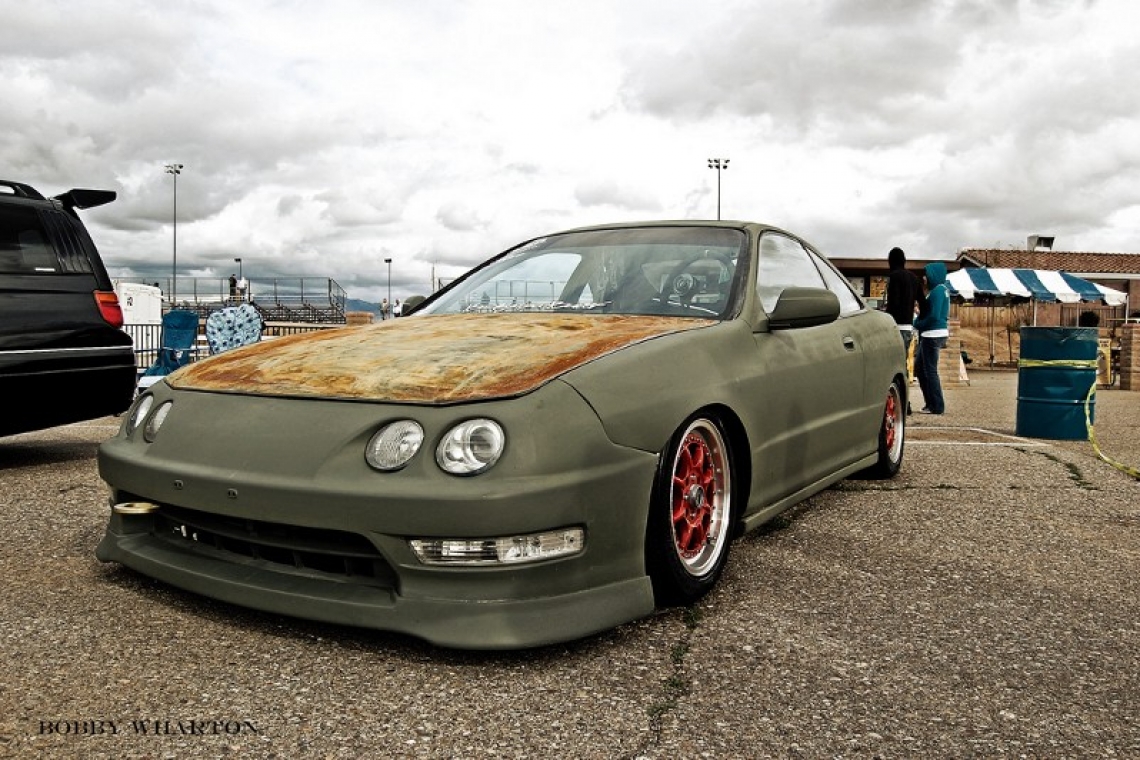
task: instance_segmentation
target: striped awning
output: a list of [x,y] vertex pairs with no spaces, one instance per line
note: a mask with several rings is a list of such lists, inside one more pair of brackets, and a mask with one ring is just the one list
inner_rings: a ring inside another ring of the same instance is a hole
[[1026,269],[986,268],[964,268],[947,275],[947,282],[950,293],[971,301],[977,294],[999,296],[1021,297],[1046,302],[1074,303],[1084,301],[1100,301],[1112,306],[1124,305],[1128,299],[1125,293],[1075,276],[1063,271]]

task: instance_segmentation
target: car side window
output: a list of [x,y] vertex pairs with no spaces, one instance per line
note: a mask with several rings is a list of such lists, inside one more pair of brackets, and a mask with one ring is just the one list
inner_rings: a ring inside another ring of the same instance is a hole
[[766,312],[772,312],[781,293],[786,287],[807,287],[822,288],[826,287],[823,278],[804,247],[795,239],[776,232],[766,232],[761,237],[760,242],[756,285],[757,293]]
[[53,273],[59,269],[59,261],[56,252],[49,242],[39,215],[34,209],[9,206],[0,206],[0,272],[11,274]]
[[855,294],[848,281],[815,251],[809,250],[809,254],[815,260],[828,288],[837,295],[840,305],[840,315],[844,316],[857,313],[863,309],[863,303]]

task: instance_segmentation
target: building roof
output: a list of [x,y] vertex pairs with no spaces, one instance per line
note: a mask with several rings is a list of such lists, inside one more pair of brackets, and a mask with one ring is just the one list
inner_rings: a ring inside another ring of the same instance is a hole
[[987,249],[965,248],[960,251],[958,261],[960,265],[1053,270],[1059,270],[1077,274],[1140,276],[1140,254],[1130,253],[1102,253],[1070,252],[1047,250]]
[[[832,264],[847,276],[885,276],[889,274],[890,268],[886,257],[870,259],[865,259],[842,257],[828,257]],[[920,273],[927,264],[939,261],[947,266],[947,271],[955,271],[961,267],[961,261],[938,259],[912,259],[908,257],[905,268]]]

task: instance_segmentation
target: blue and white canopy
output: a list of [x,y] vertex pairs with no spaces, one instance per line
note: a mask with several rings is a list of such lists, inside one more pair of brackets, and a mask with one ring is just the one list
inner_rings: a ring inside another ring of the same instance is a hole
[[1025,269],[989,268],[964,268],[947,275],[947,282],[950,293],[971,301],[976,294],[1020,297],[1046,302],[1076,303],[1082,301],[1101,301],[1111,306],[1125,305],[1128,296],[1123,292],[1091,282],[1062,271]]

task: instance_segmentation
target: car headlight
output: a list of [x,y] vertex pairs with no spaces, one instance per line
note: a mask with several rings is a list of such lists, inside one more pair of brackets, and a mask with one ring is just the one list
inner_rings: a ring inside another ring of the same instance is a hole
[[436,450],[436,461],[445,472],[456,475],[471,475],[484,471],[494,465],[501,455],[505,446],[505,435],[501,426],[492,420],[481,418],[464,421],[455,426],[444,436]]
[[136,430],[148,413],[153,405],[154,397],[148,394],[141,397],[136,404],[129,417],[127,429],[128,434],[132,433]]
[[400,420],[386,425],[373,435],[366,448],[366,460],[371,467],[383,471],[393,471],[404,467],[419,450],[424,438],[423,428],[416,422],[411,420]]
[[153,442],[160,428],[163,424],[173,405],[172,401],[166,401],[159,405],[152,415],[151,414],[145,425],[143,430],[144,440],[148,442]]

